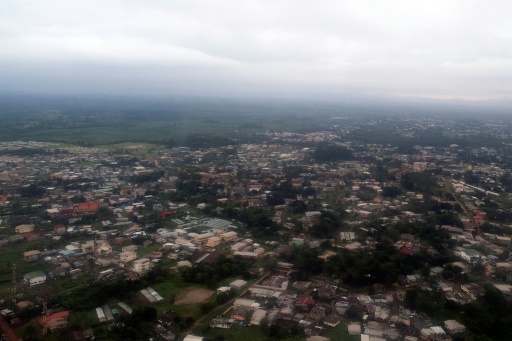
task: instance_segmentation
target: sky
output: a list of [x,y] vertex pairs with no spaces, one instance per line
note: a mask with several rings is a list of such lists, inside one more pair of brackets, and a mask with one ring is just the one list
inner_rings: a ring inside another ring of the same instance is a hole
[[475,100],[511,100],[512,94],[512,1],[436,0],[425,1],[403,0],[229,0],[140,1],[130,0],[1,0],[0,5],[0,92],[77,93],[92,94],[233,96],[332,99],[348,97],[454,99]]

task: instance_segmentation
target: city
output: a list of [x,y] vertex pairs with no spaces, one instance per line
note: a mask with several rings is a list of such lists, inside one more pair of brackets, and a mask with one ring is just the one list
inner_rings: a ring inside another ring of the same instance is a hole
[[[153,335],[162,340],[173,340],[183,334],[186,341],[206,338],[214,340],[277,338],[283,340],[336,340],[341,339],[382,340],[454,340],[483,335],[505,335],[506,331],[481,323],[482,319],[510,319],[510,312],[498,314],[497,301],[503,310],[511,305],[512,284],[510,194],[512,190],[507,135],[500,132],[507,125],[484,121],[477,133],[493,135],[493,145],[415,145],[403,149],[404,140],[383,144],[348,139],[352,132],[368,128],[377,131],[396,118],[383,116],[365,123],[333,117],[324,130],[305,133],[277,131],[258,132],[261,142],[205,148],[176,147],[155,149],[149,154],[147,144],[124,144],[112,150],[41,142],[1,142],[0,149],[2,284],[4,320],[25,340],[44,335],[61,339],[100,339],[131,336],[138,340]],[[398,124],[392,134],[409,140],[427,127],[449,133],[448,139],[475,133],[471,126],[455,119],[450,123],[435,117],[417,117]],[[482,310],[492,306],[496,312],[481,317]]]

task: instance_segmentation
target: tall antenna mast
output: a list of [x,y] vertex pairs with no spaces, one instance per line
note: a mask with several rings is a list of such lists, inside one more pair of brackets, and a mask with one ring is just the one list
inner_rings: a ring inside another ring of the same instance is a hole
[[48,311],[47,306],[45,300],[43,303],[43,313],[42,311],[43,317],[42,319],[43,323],[43,335],[46,335],[48,330],[47,323]]
[[13,264],[12,273],[12,279],[11,294],[11,298],[14,304],[15,302],[16,304],[17,295],[16,290],[17,292],[16,281],[16,264]]

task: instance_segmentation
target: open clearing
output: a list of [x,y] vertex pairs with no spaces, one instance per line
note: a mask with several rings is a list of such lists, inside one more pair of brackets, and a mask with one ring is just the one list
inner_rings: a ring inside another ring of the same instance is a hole
[[197,289],[189,291],[184,295],[184,296],[175,301],[175,305],[184,305],[201,303],[207,300],[212,296],[214,292],[212,290],[204,289]]

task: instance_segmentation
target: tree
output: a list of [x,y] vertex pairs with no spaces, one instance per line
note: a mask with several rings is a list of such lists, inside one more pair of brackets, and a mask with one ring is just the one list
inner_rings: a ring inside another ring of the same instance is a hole
[[399,188],[395,186],[390,186],[388,187],[382,187],[382,193],[383,197],[394,198],[402,194],[402,190]]

